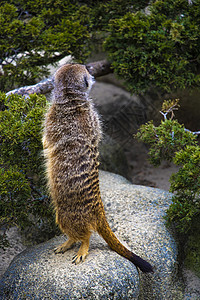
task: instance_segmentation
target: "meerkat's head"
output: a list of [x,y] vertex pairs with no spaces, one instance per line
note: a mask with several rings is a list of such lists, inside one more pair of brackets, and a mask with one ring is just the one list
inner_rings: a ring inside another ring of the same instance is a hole
[[88,94],[94,82],[94,80],[84,65],[78,64],[67,64],[60,67],[55,74],[55,88],[65,93],[65,94],[73,92],[73,93],[82,94]]

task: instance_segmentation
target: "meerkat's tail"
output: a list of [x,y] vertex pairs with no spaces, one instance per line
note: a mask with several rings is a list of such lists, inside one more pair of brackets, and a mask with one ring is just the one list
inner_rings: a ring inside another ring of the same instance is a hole
[[110,247],[113,250],[130,261],[143,272],[145,273],[154,272],[152,267],[148,262],[144,260],[140,257],[130,251],[124,246],[123,246],[112,231],[106,219],[102,224],[98,226],[97,232],[100,234]]

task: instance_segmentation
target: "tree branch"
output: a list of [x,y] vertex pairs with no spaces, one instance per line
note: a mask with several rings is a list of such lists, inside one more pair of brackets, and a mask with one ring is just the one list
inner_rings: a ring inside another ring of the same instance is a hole
[[[54,87],[54,77],[50,77],[34,85],[22,87],[8,92],[5,94],[8,96],[12,94],[16,94],[21,95],[27,97],[31,94],[35,94],[33,93],[40,94],[45,94],[51,91]],[[93,62],[93,63],[86,64],[86,67],[90,74],[96,78],[113,72],[111,68],[111,64],[106,60],[102,60],[102,61]]]
[[97,77],[103,76],[113,72],[113,71],[111,67],[111,63],[106,60],[103,60],[95,62],[87,64],[86,63],[86,67],[90,74],[96,78]]

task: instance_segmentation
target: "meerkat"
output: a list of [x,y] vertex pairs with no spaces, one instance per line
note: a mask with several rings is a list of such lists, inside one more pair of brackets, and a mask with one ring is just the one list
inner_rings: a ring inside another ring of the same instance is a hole
[[75,243],[80,241],[81,245],[77,254],[73,257],[72,262],[77,264],[84,260],[88,254],[90,237],[93,232],[98,232],[113,250],[130,261],[144,272],[153,272],[152,266],[147,262],[124,247],[120,242],[112,231],[106,219],[104,208],[100,195],[98,167],[99,165],[98,158],[99,154],[98,149],[98,145],[101,138],[101,127],[98,114],[95,109],[92,101],[89,97],[89,93],[94,81],[93,77],[89,73],[84,65],[76,64],[68,64],[59,68],[55,74],[54,81],[55,79],[54,95],[52,103],[46,115],[44,125],[43,142],[44,152],[46,159],[46,166],[48,182],[51,197],[55,208],[56,222],[59,226],[62,232],[68,236],[68,240],[56,249],[55,253],[63,253],[70,248]]

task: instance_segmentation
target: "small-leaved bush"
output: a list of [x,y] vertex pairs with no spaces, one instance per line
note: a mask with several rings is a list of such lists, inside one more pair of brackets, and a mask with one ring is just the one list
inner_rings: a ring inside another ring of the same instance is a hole
[[139,93],[147,91],[153,87],[167,91],[194,86],[200,86],[200,77],[198,73],[200,37],[198,33],[200,18],[200,0],[192,1],[191,5],[186,0],[159,0],[157,1],[150,1],[149,6],[144,10],[139,10],[135,13],[130,10],[120,18],[111,19],[109,23],[108,33],[104,43],[105,49],[109,53],[109,58],[116,74],[124,80],[127,87],[130,91]]
[[48,74],[50,65],[54,65],[63,58],[69,55],[78,62],[85,63],[92,54],[103,50],[112,64],[113,71],[123,80],[130,91],[141,93],[153,88],[169,91],[186,87],[200,86],[200,77],[199,73],[200,63],[200,37],[199,33],[200,15],[200,0],[191,1],[183,0],[122,0],[112,0],[108,1],[96,0],[75,0],[71,1],[67,0],[1,0],[0,11],[0,89],[5,92],[18,87],[32,84]]
[[167,224],[174,224],[178,231],[178,232],[186,234],[192,231],[192,228],[195,223],[200,221],[200,148],[197,139],[197,135],[185,129],[178,121],[174,119],[174,112],[178,107],[178,100],[172,100],[170,101],[164,101],[161,113],[164,115],[164,119],[159,126],[154,126],[152,121],[142,125],[136,136],[138,139],[146,143],[150,146],[149,153],[149,159],[151,163],[157,166],[164,160],[172,161],[179,166],[178,172],[172,175],[170,179],[171,186],[169,191],[173,192],[172,203],[169,208],[166,216]]
[[32,84],[45,76],[49,75],[49,66],[54,65],[63,58],[70,55],[75,60],[82,63],[91,55],[91,51],[98,46],[102,49],[102,43],[108,27],[109,20],[123,16],[126,12],[144,8],[148,1],[144,0],[136,1],[126,0],[122,1],[116,0],[107,1],[95,0],[85,0],[81,1],[75,0],[71,1],[67,0],[26,0],[1,0],[0,11],[0,90],[5,92],[17,87]]
[[[46,110],[47,102],[45,96],[39,96],[35,94],[26,99],[18,95],[11,94],[8,98],[4,93],[0,93],[0,183],[0,205],[1,209],[0,218],[0,223],[7,226],[16,225],[22,229],[26,229],[32,225],[38,228],[38,231],[48,230],[50,234],[54,230],[52,209],[50,205],[48,194],[45,188],[45,182],[44,165],[42,151],[42,125],[44,114]],[[2,242],[3,237],[0,238]]]

